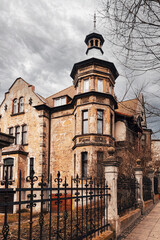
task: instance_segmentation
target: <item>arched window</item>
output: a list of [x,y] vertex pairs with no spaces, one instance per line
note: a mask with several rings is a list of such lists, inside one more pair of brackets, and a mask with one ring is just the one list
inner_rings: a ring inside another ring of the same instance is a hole
[[6,177],[10,180],[13,180],[13,173],[14,159],[12,158],[7,158],[5,159],[4,159],[3,174],[3,178],[4,180],[6,175],[8,176]]
[[93,45],[93,40],[91,40],[90,42],[91,48]]
[[24,98],[22,96],[19,100],[19,112],[21,112],[19,113],[24,112]]
[[19,113],[18,112],[18,101],[19,100],[15,99],[13,101],[13,114]]

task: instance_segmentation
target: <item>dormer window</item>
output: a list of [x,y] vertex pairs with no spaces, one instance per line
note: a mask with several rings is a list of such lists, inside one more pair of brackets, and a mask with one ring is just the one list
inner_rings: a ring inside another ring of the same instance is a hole
[[99,79],[98,78],[97,91],[102,92],[103,92],[103,80]]
[[19,113],[24,112],[24,98],[22,96],[19,100],[19,112],[21,112]]
[[66,103],[66,97],[61,97],[54,99],[54,105],[55,107],[63,105],[67,104]]
[[85,79],[84,82],[84,92],[88,92],[89,90],[89,79]]
[[18,112],[18,99],[17,98],[13,100],[13,114],[19,113]]

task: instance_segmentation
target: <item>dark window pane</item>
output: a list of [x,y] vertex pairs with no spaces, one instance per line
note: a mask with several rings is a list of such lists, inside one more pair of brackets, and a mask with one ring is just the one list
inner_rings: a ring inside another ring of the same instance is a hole
[[111,112],[110,117],[110,134],[112,137],[113,133],[113,114]]
[[34,158],[30,158],[30,176],[34,171]]
[[4,164],[5,166],[9,166],[9,165],[13,166],[14,160],[11,158],[6,159],[4,160]]
[[82,177],[87,177],[87,157],[88,153],[86,152],[82,152]]
[[88,111],[83,111],[82,114],[82,133],[84,134],[88,133]]
[[103,111],[101,110],[97,110],[97,119],[103,119]]
[[27,125],[23,125],[22,128],[22,144],[26,144],[27,142]]
[[97,110],[97,133],[102,134],[103,132],[103,110]]
[[3,173],[3,178],[4,180],[7,173],[8,176],[8,178],[10,181],[13,177],[13,171],[14,159],[10,158],[4,160]]

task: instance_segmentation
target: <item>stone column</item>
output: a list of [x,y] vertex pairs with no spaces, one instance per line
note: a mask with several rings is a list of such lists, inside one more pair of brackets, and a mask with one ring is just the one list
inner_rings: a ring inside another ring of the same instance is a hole
[[95,91],[95,79],[93,75],[91,78],[91,91]]
[[154,172],[152,166],[153,165],[149,165],[148,171],[147,171],[149,179],[150,178],[152,185],[151,192],[151,196],[153,200],[154,203]]
[[137,189],[137,203],[140,208],[141,208],[142,212],[143,212],[144,205],[143,196],[143,168],[141,166],[141,160],[139,159],[138,158],[136,162],[137,162],[136,168],[134,169],[135,171],[135,177],[137,181],[138,184]]
[[108,154],[109,154],[108,158],[103,162],[105,171],[105,178],[110,189],[109,191],[110,195],[108,203],[108,218],[109,224],[110,224],[112,229],[116,231],[115,232],[117,237],[120,232],[120,224],[119,217],[117,209],[117,186],[118,170],[119,164],[118,159],[117,161],[114,155],[115,151],[116,150],[112,147],[111,146],[108,150]]
[[160,195],[160,168],[158,166],[156,173],[156,175],[158,179],[158,192]]

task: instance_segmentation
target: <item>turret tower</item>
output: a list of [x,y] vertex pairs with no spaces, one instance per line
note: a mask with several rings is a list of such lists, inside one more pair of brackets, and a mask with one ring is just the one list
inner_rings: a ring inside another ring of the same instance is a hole
[[[75,135],[73,139],[74,143],[74,153],[77,159],[76,162],[80,164],[77,167],[77,172],[81,172],[83,177],[94,175],[95,176],[99,176],[103,171],[102,162],[107,155],[107,150],[109,146],[114,146],[114,142],[115,132],[114,134],[115,111],[117,104],[114,92],[115,81],[118,76],[118,73],[113,63],[101,59],[103,52],[102,48],[104,41],[103,37],[95,28],[95,20],[94,23],[94,31],[86,36],[85,41],[87,45],[87,49],[86,53],[88,57],[93,56],[75,64],[71,72],[71,76],[73,79],[73,83],[76,89],[76,93],[74,105],[75,111],[74,110],[75,124]],[[97,166],[97,170],[95,173],[95,163]],[[95,51],[99,57],[95,57]]]

